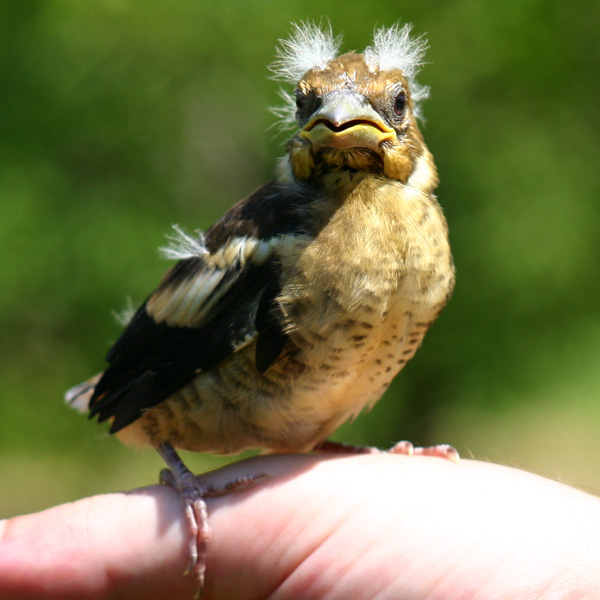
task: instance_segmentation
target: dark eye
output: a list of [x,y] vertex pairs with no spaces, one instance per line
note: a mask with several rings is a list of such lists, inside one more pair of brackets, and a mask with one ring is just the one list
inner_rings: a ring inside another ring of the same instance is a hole
[[406,92],[402,89],[396,96],[394,102],[394,113],[397,117],[401,117],[405,114],[407,105],[407,99]]
[[295,92],[296,100],[296,106],[299,110],[305,107],[307,103],[307,96],[298,90]]
[[299,88],[295,90],[295,98],[298,118],[306,118],[318,108],[320,104],[320,98],[317,96],[315,91],[311,89],[305,92]]

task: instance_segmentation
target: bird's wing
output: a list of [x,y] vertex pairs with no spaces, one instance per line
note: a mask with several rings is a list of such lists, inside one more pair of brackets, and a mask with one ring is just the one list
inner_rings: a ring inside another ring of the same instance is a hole
[[136,420],[144,410],[154,406],[184,386],[199,372],[215,365],[255,339],[257,371],[264,372],[280,355],[288,338],[280,326],[275,299],[280,290],[277,244],[287,236],[303,233],[300,205],[307,199],[283,189],[271,182],[234,207],[206,233],[203,246],[198,242],[196,254],[180,260],[165,276],[158,288],[137,311],[107,356],[109,366],[96,385],[90,401],[90,416],[98,415],[100,421],[113,418],[111,432],[116,432]]

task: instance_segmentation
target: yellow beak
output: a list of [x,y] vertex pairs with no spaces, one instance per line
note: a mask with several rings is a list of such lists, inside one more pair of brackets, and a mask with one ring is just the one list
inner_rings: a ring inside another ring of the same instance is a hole
[[365,148],[381,153],[380,145],[386,141],[392,141],[396,139],[396,131],[385,123],[378,113],[374,110],[365,97],[356,92],[348,90],[337,90],[323,96],[321,106],[313,115],[308,122],[300,132],[300,137],[311,142],[313,151],[326,147],[341,149],[356,148]]

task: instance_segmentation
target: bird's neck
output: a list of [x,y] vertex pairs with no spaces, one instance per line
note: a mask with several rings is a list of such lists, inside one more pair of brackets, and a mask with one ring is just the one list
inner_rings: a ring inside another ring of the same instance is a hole
[[357,170],[349,168],[336,168],[325,172],[313,180],[312,185],[317,189],[328,196],[342,200],[352,193],[360,183],[368,177],[373,177],[372,173]]
[[275,173],[275,180],[281,185],[294,187],[299,186],[312,188],[316,194],[320,196],[324,195],[331,198],[338,198],[341,200],[346,197],[366,178],[375,176],[372,172],[361,170],[346,166],[337,166],[324,169],[317,173],[307,180],[299,180],[295,175],[288,156],[285,156],[280,160]]
[[[279,160],[275,172],[275,181],[285,187],[307,186],[333,197],[344,198],[349,194],[363,181],[368,178],[387,179],[385,175],[374,172],[368,169],[359,169],[345,165],[331,165],[314,171],[309,179],[299,179],[291,163],[290,156],[286,155]],[[438,182],[437,171],[433,162],[433,157],[425,147],[423,152],[414,158],[412,169],[407,178],[399,181],[404,184],[427,194],[432,194],[437,186]]]

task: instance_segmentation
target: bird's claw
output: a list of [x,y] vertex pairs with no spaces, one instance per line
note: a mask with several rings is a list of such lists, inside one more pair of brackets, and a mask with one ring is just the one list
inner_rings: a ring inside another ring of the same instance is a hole
[[400,441],[388,450],[381,450],[377,448],[368,446],[361,446],[325,440],[317,445],[313,450],[327,453],[350,454],[370,454],[387,453],[394,454],[432,456],[447,459],[454,463],[458,463],[460,459],[459,453],[453,446],[445,444],[437,445],[426,447],[415,447],[410,441]]
[[192,574],[198,582],[197,592],[194,597],[198,598],[203,595],[204,589],[208,543],[211,536],[211,530],[208,520],[208,513],[205,498],[224,495],[240,488],[249,486],[258,480],[268,476],[264,473],[260,473],[239,477],[221,484],[207,484],[201,483],[198,477],[186,469],[180,472],[177,478],[169,467],[161,470],[159,478],[160,483],[174,487],[178,492],[183,508],[188,529],[188,548],[190,560],[184,574],[187,575]]
[[410,441],[400,441],[389,449],[387,452],[393,454],[432,456],[446,459],[452,461],[450,462],[458,463],[460,459],[460,456],[457,450],[452,446],[447,444],[443,444],[425,447],[415,447]]
[[196,476],[190,472],[183,472],[177,479],[170,469],[163,469],[160,473],[160,483],[174,487],[178,491],[188,529],[188,541],[189,563],[184,574],[193,574],[198,583],[198,589],[195,597],[199,597],[203,594],[206,566],[206,561],[208,542],[211,536],[211,530],[208,521],[208,515],[205,497],[211,495],[211,486],[201,484]]

